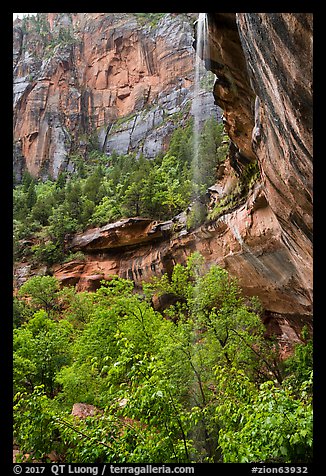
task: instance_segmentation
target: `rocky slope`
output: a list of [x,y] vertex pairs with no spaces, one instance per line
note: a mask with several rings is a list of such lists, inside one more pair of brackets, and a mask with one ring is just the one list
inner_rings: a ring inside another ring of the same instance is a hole
[[[134,280],[136,286],[143,281],[148,281],[154,275],[159,276],[166,272],[170,272],[176,263],[184,263],[191,252],[198,251],[205,257],[207,265],[215,263],[225,268],[233,275],[237,277],[245,295],[251,296],[258,295],[266,311],[266,318],[274,332],[279,333],[285,341],[296,341],[303,324],[311,325],[311,298],[305,282],[301,280],[290,250],[285,246],[282,228],[267,201],[262,185],[258,183],[254,186],[245,203],[216,219],[202,225],[194,230],[188,231],[185,226],[185,216],[161,223],[139,218],[128,219],[98,228],[91,229],[72,237],[68,247],[74,251],[82,251],[85,255],[85,259],[73,261],[54,267],[54,275],[65,285],[76,285],[78,290],[97,290],[102,279],[109,279],[113,275]],[[220,193],[223,194],[229,183],[227,179],[221,184]],[[164,299],[155,305],[164,305]]]
[[[163,224],[142,219],[126,220],[97,229],[89,230],[72,238],[69,247],[73,250],[82,250],[85,254],[85,260],[71,262],[55,268],[54,273],[62,283],[77,285],[78,289],[96,289],[102,279],[109,279],[112,274],[134,279],[136,283],[170,270],[175,263],[184,261],[192,251],[199,250],[209,263],[217,263],[238,277],[245,294],[259,296],[266,310],[266,318],[285,341],[295,341],[303,324],[312,322],[312,76],[312,16],[308,14],[217,14],[209,14],[209,31],[210,53],[207,63],[217,77],[214,89],[215,100],[224,111],[224,122],[231,140],[230,163],[239,173],[246,164],[258,161],[262,180],[253,187],[246,200],[193,230],[186,230],[184,215]],[[227,166],[214,189],[210,190],[211,198],[216,206],[235,188],[238,178]],[[179,71],[184,80],[191,74]]]
[[[162,14],[152,26],[147,19],[144,25],[135,14],[120,13],[50,13],[14,22],[14,170],[17,181],[25,168],[36,177],[57,177],[60,171],[74,171],[73,153],[82,151],[87,139],[95,137],[101,149],[109,155],[114,149],[119,155],[135,151],[151,159],[167,146],[171,133],[192,106],[195,54],[192,46],[193,40],[192,17],[176,14]],[[218,114],[212,93],[202,89],[202,119]]]

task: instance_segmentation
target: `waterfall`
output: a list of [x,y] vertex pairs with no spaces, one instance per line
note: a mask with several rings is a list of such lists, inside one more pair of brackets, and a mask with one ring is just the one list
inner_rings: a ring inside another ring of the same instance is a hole
[[[210,69],[210,54],[208,38],[208,21],[206,13],[199,13],[198,19],[196,25],[196,43],[195,76],[193,108],[194,119],[193,138],[193,142],[194,146],[193,151],[193,201],[198,203],[201,195],[205,192],[200,185],[202,181],[200,164],[201,160],[200,153],[200,140],[202,117],[202,111],[203,107],[201,83]],[[254,268],[263,275],[270,275],[270,269],[266,267],[262,260],[257,257],[251,250],[249,246],[245,243],[235,223],[233,223],[232,216],[228,214],[220,218],[226,223],[234,237],[240,245],[242,250],[250,260]],[[199,209],[194,206],[195,213],[199,214]]]
[[[200,138],[204,115],[203,112],[203,90],[201,83],[208,73],[205,66],[209,57],[207,13],[199,13],[198,19],[196,25],[195,70],[194,95],[192,105],[192,113],[194,118],[193,131],[192,172],[192,197],[191,212],[193,216],[193,223],[200,224],[201,206],[201,196],[206,192],[201,185],[202,181],[202,177],[200,164],[201,160],[200,151]],[[209,441],[211,436],[208,431],[204,420],[200,420],[192,431],[189,436],[195,442],[194,446],[199,454],[209,454]],[[205,403],[200,399],[204,399],[203,394],[202,383],[198,373],[195,368],[197,364],[193,362],[192,366],[194,371],[192,378],[189,382],[190,404],[195,407]],[[196,355],[196,348],[200,348],[200,332],[198,328],[196,308],[196,303],[199,297],[199,289],[195,283],[192,291],[193,304],[190,306],[194,327],[192,331],[191,342],[195,357]],[[200,279],[200,274],[199,270],[194,277],[196,281]]]
[[200,147],[200,135],[202,111],[201,79],[207,75],[207,71],[204,66],[207,62],[209,58],[208,31],[207,13],[199,13],[199,14],[196,26],[196,42],[195,65],[195,75],[194,92],[193,105],[192,105],[194,117],[193,140],[194,147],[193,150],[193,199],[197,199],[200,194],[200,188],[201,178],[199,162],[200,163],[199,151]]

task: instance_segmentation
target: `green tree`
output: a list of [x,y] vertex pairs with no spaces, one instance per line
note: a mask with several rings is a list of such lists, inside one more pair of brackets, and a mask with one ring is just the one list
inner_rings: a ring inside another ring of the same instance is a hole
[[61,321],[57,322],[50,319],[44,310],[40,310],[35,313],[33,318],[19,328],[14,330],[14,339],[13,344],[14,354],[14,383],[15,391],[21,391],[32,388],[36,385],[43,385],[46,392],[50,397],[54,396],[57,390],[55,382],[57,373],[61,367],[68,364],[70,359],[69,350],[70,336],[72,329],[71,325],[66,321]]
[[205,191],[210,186],[214,184],[216,180],[216,170],[219,163],[223,162],[226,156],[226,151],[224,145],[222,144],[223,138],[223,125],[218,123],[215,118],[212,117],[207,119],[203,126],[200,134],[199,147],[199,163],[193,165],[199,168],[197,172],[193,171],[196,180],[198,181],[197,185],[199,189]]
[[100,226],[110,222],[112,222],[118,219],[122,216],[120,208],[115,199],[107,196],[105,196],[101,201],[95,208],[89,221],[90,224]]
[[35,189],[35,185],[34,181],[32,181],[29,186],[26,195],[26,203],[28,210],[31,210],[35,204],[37,199],[36,191]]
[[35,387],[32,394],[25,392],[19,392],[15,395],[14,406],[15,419],[14,424],[14,430],[13,435],[20,448],[22,462],[24,453],[30,453],[29,459],[35,458],[38,461],[43,460],[46,454],[51,452],[55,443],[56,437],[55,432],[55,428],[53,424],[53,413],[50,408],[48,398],[44,392],[44,385],[40,385]]
[[133,181],[127,188],[124,194],[123,201],[123,210],[125,215],[135,217],[141,215],[142,197],[141,183]]
[[[32,318],[28,315],[14,331],[14,375],[15,391],[31,394],[22,398],[22,411],[16,406],[17,435],[25,422],[32,439],[25,438],[24,450],[30,452],[43,451],[46,445],[32,436],[40,434],[39,417],[34,424],[30,421],[29,400],[35,401],[32,391],[35,385],[44,384],[48,400],[44,399],[43,418],[51,417],[48,430],[55,431],[55,447],[65,462],[143,462],[160,461],[176,463],[195,462],[303,462],[311,460],[312,438],[312,384],[311,351],[307,336],[286,364],[280,364],[278,348],[273,340],[265,338],[258,300],[244,297],[236,280],[218,266],[208,265],[198,252],[190,255],[184,265],[176,265],[170,275],[166,274],[143,287],[140,293],[135,293],[133,281],[113,277],[95,292],[78,294],[74,288],[54,291],[57,309],[54,320],[43,310],[39,300],[33,301],[30,293],[30,308],[39,309]],[[76,402],[92,404],[98,409],[95,415],[79,421],[71,416],[71,406]],[[170,304],[161,312],[153,310],[152,299],[158,295],[169,299]],[[46,438],[54,435],[45,433]]]
[[49,219],[49,227],[48,229],[53,238],[53,241],[61,247],[63,247],[65,240],[66,235],[73,232],[77,231],[79,227],[77,219],[72,217],[64,204],[60,204],[54,211]]
[[18,294],[19,296],[29,300],[31,306],[35,309],[44,309],[48,313],[54,313],[58,308],[58,298],[59,284],[56,278],[52,276],[34,276],[24,283],[20,288]]
[[193,128],[193,118],[187,122],[186,127],[180,127],[176,129],[173,133],[170,141],[168,153],[172,156],[174,156],[178,158],[182,164],[188,163],[189,166],[193,157],[193,146],[192,142]]
[[88,176],[84,185],[83,190],[84,195],[91,201],[97,204],[100,202],[104,195],[104,191],[102,185],[102,179],[103,177],[102,168],[99,166],[97,166],[93,173]]
[[65,190],[65,198],[64,207],[65,213],[71,220],[75,220],[78,222],[80,214],[80,210],[82,209],[83,203],[83,196],[81,183],[77,180],[78,181],[68,181]]
[[52,206],[50,202],[48,202],[43,198],[38,198],[32,209],[32,217],[34,220],[39,222],[42,226],[46,226],[49,224],[48,220],[52,213]]
[[17,186],[13,191],[13,211],[14,219],[18,221],[25,221],[27,216],[28,216],[29,210],[27,204],[26,196],[27,192],[25,192],[22,186]]
[[33,313],[33,311],[25,302],[20,299],[17,298],[19,297],[14,296],[13,301],[13,328],[17,328],[23,323],[27,320],[32,317]]
[[[221,369],[217,369],[216,373],[218,380],[218,399],[219,403],[216,408],[216,418],[221,428],[219,434],[219,443],[222,449],[224,462],[256,462],[260,461],[269,462],[306,463],[312,461],[312,438],[313,422],[311,397],[307,393],[306,388],[312,384],[308,380],[301,386],[301,394],[298,399],[288,388],[281,388],[272,381],[263,382],[258,389],[251,383],[243,372],[233,370],[226,372]],[[226,401],[225,393],[230,397]]]
[[34,220],[39,222],[43,226],[47,226],[50,215],[51,216],[53,209],[57,204],[56,195],[56,185],[54,182],[46,181],[47,182],[37,184],[36,189],[35,187],[37,198],[35,203],[33,206],[31,215]]
[[39,244],[31,246],[31,251],[33,254],[33,259],[38,263],[44,263],[50,266],[61,261],[64,255],[62,251],[59,246],[51,241],[43,242]]
[[34,178],[26,169],[23,173],[22,180],[22,185],[23,191],[25,194],[28,190],[31,184],[32,183],[36,180]]
[[307,327],[303,327],[301,334],[302,342],[295,344],[293,354],[285,361],[284,365],[285,381],[286,385],[299,395],[301,391],[301,386],[310,379],[311,372],[313,371],[313,342],[308,330]]

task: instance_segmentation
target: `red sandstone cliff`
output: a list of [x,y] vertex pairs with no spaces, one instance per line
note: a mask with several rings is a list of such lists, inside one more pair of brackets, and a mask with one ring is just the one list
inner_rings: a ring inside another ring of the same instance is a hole
[[[313,56],[312,52],[313,34],[313,14],[303,13],[256,13],[216,14],[209,15],[211,55],[211,68],[218,77],[214,90],[217,103],[223,108],[226,122],[231,138],[241,154],[249,158],[256,156],[260,167],[264,193],[281,231],[280,238],[284,248],[287,252],[300,285],[293,285],[292,294],[301,299],[303,289],[307,297],[312,301],[312,191],[313,187],[312,144],[313,111],[312,80]],[[240,122],[242,126],[234,128]],[[280,262],[280,268],[285,266]]]
[[[170,270],[175,263],[184,261],[192,251],[198,250],[205,256],[207,263],[214,262],[224,267],[239,279],[245,294],[260,296],[266,310],[273,316],[284,339],[295,340],[295,332],[305,323],[311,323],[312,317],[312,160],[312,16],[308,14],[209,14],[210,66],[217,76],[214,92],[217,103],[223,108],[225,124],[233,144],[231,159],[240,166],[248,161],[258,160],[262,181],[253,188],[246,202],[215,220],[188,233],[181,224],[178,231],[171,221],[161,224],[140,219],[128,220],[73,236],[70,248],[85,251],[86,261],[72,262],[55,268],[55,274],[63,283],[76,284],[79,289],[95,289],[102,278],[107,279],[113,274],[134,279],[136,283]],[[98,121],[108,113],[105,106],[99,106],[95,115]],[[92,78],[102,78],[103,65]],[[222,179],[221,185],[225,190],[228,182]],[[119,104],[117,91],[115,107],[117,112]],[[148,68],[146,74],[152,78]],[[132,101],[131,92],[128,101]]]
[[[37,177],[57,177],[60,171],[75,169],[70,154],[81,149],[86,135],[96,134],[103,151],[109,153],[115,150],[121,155],[135,150],[150,158],[166,148],[169,137],[175,127],[174,114],[184,112],[191,103],[193,91],[195,53],[192,46],[193,38],[192,20],[183,15],[165,14],[156,25],[140,24],[135,14],[119,13],[49,13],[24,21],[17,19],[14,23],[14,152],[15,175],[19,179],[24,168]],[[203,115],[207,117],[212,110],[217,115],[212,93],[208,93]]]

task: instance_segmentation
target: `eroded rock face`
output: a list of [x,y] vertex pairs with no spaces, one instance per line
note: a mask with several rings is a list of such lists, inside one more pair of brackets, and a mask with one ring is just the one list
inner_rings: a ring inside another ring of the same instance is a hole
[[252,140],[254,149],[260,163],[266,196],[269,204],[281,226],[283,239],[303,285],[311,295],[312,287],[312,212],[313,171],[312,158],[313,151],[312,136],[313,118],[312,95],[312,14],[303,13],[253,14],[242,14],[237,14],[237,22],[253,88],[256,95],[255,126]]
[[166,272],[170,273],[176,263],[184,263],[189,255],[197,250],[206,258],[207,266],[214,263],[226,268],[232,275],[237,276],[245,294],[250,296],[258,295],[269,312],[281,314],[299,315],[308,320],[311,309],[311,302],[308,291],[303,287],[289,251],[284,245],[281,228],[273,212],[267,202],[261,185],[257,184],[252,191],[246,203],[229,213],[190,232],[184,228],[176,233],[172,222],[159,223],[141,219],[126,220],[79,234],[72,239],[70,246],[72,250],[79,250],[85,252],[85,261],[74,261],[55,268],[55,276],[64,284],[77,285],[77,290],[94,290],[98,288],[102,279],[109,279],[114,275],[134,280],[136,286],[151,279],[153,275],[159,276]]
[[[195,53],[192,46],[193,38],[192,19],[179,15],[167,14],[154,26],[141,26],[134,14],[120,13],[51,13],[43,15],[43,23],[33,27],[31,21],[25,28],[21,19],[14,22],[14,133],[15,147],[14,154],[16,179],[20,179],[22,166],[35,176],[57,178],[60,171],[75,169],[70,154],[79,150],[85,141],[85,135],[97,134],[100,148],[109,155],[115,150],[119,155],[134,151],[151,159],[167,147],[172,132],[180,123],[180,112],[184,117],[190,108],[193,91]],[[217,117],[218,111],[211,92],[203,91],[206,106],[202,111],[203,120],[213,114]]]
[[[303,324],[311,324],[312,306],[312,136],[311,50],[312,36],[312,19],[310,14],[209,14],[211,53],[211,67],[218,77],[214,90],[216,101],[224,110],[225,123],[240,161],[244,158],[249,161],[258,160],[262,179],[252,190],[245,203],[190,232],[185,229],[183,221],[162,224],[141,219],[135,219],[87,231],[74,237],[70,243],[71,249],[85,252],[85,260],[71,262],[55,268],[55,275],[64,284],[75,284],[79,290],[96,290],[102,279],[109,279],[113,275],[131,279],[138,285],[156,275],[171,271],[175,263],[185,263],[187,256],[197,249],[205,258],[208,265],[215,263],[227,269],[232,275],[237,276],[245,294],[259,296],[266,311],[266,323],[285,341],[295,341]],[[221,180],[210,190],[212,199],[215,203],[234,183],[235,177],[230,175],[230,179],[222,175]],[[152,72],[158,67],[148,60]],[[155,113],[153,121],[161,119]],[[122,88],[121,97],[128,92]]]
[[69,247],[72,251],[98,252],[104,250],[139,245],[165,237],[167,232],[172,228],[172,221],[162,222],[154,222],[150,219],[134,217],[126,219],[97,228],[90,229],[83,233],[78,233],[73,237]]
[[[312,112],[312,13],[248,13],[226,14],[209,14],[211,68],[219,77],[213,90],[217,102],[224,110],[225,121],[232,140],[239,152],[248,158],[256,158],[259,164],[265,197],[280,231],[280,240],[292,267],[295,280],[291,294],[303,295],[312,302]],[[279,261],[280,270],[287,267],[286,262]],[[233,127],[238,120],[243,126]]]
[[[183,229],[177,233],[171,232],[169,239],[163,238],[155,242],[139,243],[137,250],[127,247],[114,250],[110,246],[100,254],[89,255],[75,282],[82,288],[91,280],[96,281],[96,272],[99,267],[103,277],[113,274],[134,279],[136,283],[171,270],[175,263],[184,263],[190,253],[198,249],[209,263],[216,263],[226,268],[232,275],[237,276],[245,294],[259,296],[266,311],[266,323],[285,341],[295,341],[303,324],[311,325],[312,301],[312,166],[311,162],[312,142],[311,44],[312,40],[311,14],[210,14],[211,67],[218,77],[214,90],[216,101],[224,110],[225,123],[234,146],[240,155],[248,160],[258,160],[262,178],[249,195],[247,201],[236,209],[191,232]],[[212,200],[217,201],[231,183],[225,177],[211,189]],[[63,267],[56,272],[59,279],[65,280]]]
[[224,124],[227,132],[231,140],[237,147],[239,154],[249,161],[255,161],[256,157],[252,148],[251,137],[254,124],[253,112],[255,96],[250,84],[250,79],[247,72],[247,64],[241,43],[237,26],[235,13],[214,13],[208,14],[209,26],[209,57],[204,59],[207,67],[215,73],[216,79],[214,86],[214,95],[216,102],[223,110]]

